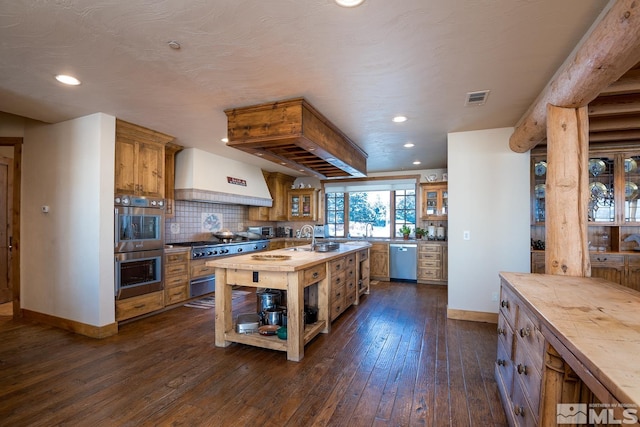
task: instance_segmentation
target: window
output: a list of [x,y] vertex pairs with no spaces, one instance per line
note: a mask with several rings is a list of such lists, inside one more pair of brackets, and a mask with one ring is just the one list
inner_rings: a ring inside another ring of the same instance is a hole
[[326,223],[328,225],[329,235],[335,237],[345,237],[345,204],[344,193],[327,193],[325,199],[326,199],[325,203],[326,209],[325,213]]
[[333,182],[325,183],[325,215],[330,237],[358,237],[365,236],[386,238],[400,236],[399,228],[406,225],[414,229],[416,224],[416,179],[383,179],[379,180],[356,180],[344,182]]

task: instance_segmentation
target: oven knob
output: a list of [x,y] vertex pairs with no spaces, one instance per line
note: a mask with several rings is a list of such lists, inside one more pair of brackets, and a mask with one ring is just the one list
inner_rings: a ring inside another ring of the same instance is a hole
[[220,251],[220,252],[225,254],[229,252],[229,249],[224,249]]
[[154,200],[151,201],[151,206],[156,206],[157,202]]
[[114,200],[115,204],[119,204],[121,203],[121,199],[120,197],[116,197]]
[[129,205],[130,201],[129,197],[126,196],[122,198],[122,204],[125,205]]
[[159,200],[157,203],[159,207],[165,206],[164,205],[164,200]]
[[215,253],[213,251],[209,251],[208,250],[207,255],[211,256]]
[[238,251],[238,253],[243,251],[243,249],[242,248],[238,248],[237,253]]

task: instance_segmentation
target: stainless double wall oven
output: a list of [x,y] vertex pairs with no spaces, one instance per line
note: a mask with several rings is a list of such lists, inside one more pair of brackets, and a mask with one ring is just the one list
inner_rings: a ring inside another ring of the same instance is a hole
[[164,290],[163,269],[164,225],[164,200],[125,195],[121,195],[114,198],[115,212],[114,216],[115,230],[114,256],[115,260],[115,299],[123,299],[158,291]]

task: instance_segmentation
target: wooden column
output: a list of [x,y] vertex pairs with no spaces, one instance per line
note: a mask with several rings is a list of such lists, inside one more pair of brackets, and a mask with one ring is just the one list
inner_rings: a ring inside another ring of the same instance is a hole
[[591,277],[591,271],[588,248],[587,212],[588,202],[588,155],[589,147],[587,106],[576,109],[547,105],[547,161],[548,165],[545,197],[546,205],[546,224],[545,273],[570,276]]

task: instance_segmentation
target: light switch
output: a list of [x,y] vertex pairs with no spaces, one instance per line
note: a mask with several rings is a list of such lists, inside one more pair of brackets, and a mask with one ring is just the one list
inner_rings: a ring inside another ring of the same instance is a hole
[[470,232],[469,230],[465,230],[464,232],[463,230],[463,240],[470,240]]
[[49,207],[48,205],[43,205],[41,208],[42,213],[49,213],[50,208]]

